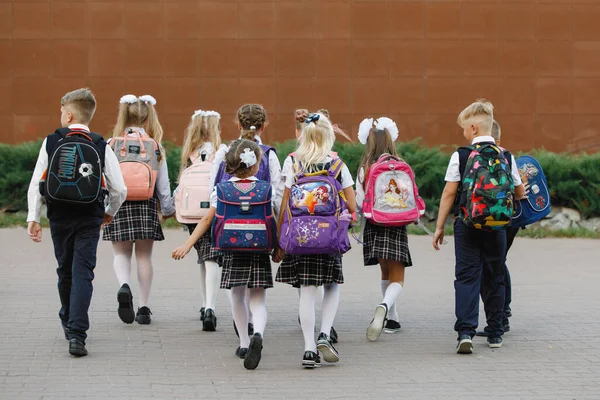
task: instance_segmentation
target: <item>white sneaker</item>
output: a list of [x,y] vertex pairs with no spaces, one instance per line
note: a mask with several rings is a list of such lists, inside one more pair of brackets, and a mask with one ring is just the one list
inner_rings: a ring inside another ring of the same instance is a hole
[[382,303],[377,306],[374,317],[367,329],[367,339],[370,341],[375,341],[378,339],[382,332],[387,314],[387,305],[384,303]]

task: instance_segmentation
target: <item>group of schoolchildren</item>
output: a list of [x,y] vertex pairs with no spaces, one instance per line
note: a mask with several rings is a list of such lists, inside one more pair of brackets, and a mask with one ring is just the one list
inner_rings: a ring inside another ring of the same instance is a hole
[[[174,217],[188,228],[190,237],[171,254],[178,261],[194,248],[198,258],[202,304],[200,315],[204,331],[214,331],[218,325],[215,310],[218,288],[227,289],[239,345],[235,352],[247,369],[255,369],[260,364],[267,321],[266,289],[273,287],[272,262],[280,263],[274,280],[297,287],[299,298],[299,320],[304,338],[303,368],[321,367],[321,359],[332,364],[341,358],[333,345],[339,339],[333,325],[339,302],[339,285],[343,283],[343,256],[350,248],[349,231],[357,221],[356,214],[362,215],[360,226],[364,265],[380,265],[382,297],[366,330],[367,340],[376,341],[382,332],[395,333],[401,329],[396,303],[404,285],[405,268],[412,265],[406,226],[418,222],[426,207],[418,192],[413,171],[395,151],[399,132],[395,122],[386,117],[364,119],[358,129],[358,141],[365,146],[355,182],[347,166],[332,149],[337,135],[345,133],[332,123],[327,109],[312,113],[302,109],[295,111],[297,149],[286,157],[282,169],[274,149],[260,141],[268,122],[266,110],[259,104],[245,104],[236,112],[240,138],[227,145],[220,143],[220,115],[214,111],[195,111],[186,130],[177,189],[172,197],[155,98],[148,96],[125,95],[121,99],[112,138],[106,141],[88,129],[96,108],[96,99],[88,88],[67,93],[61,100],[61,127],[43,141],[29,189],[28,234],[35,243],[41,241],[40,212],[45,199],[56,259],[61,308],[59,314],[71,356],[84,356],[98,239],[112,241],[115,274],[120,286],[117,294],[119,318],[126,323],[150,324],[152,312],[148,306],[153,276],[152,255],[153,243],[164,239],[160,219]],[[471,146],[458,148],[448,166],[433,245],[437,250],[444,241],[444,224],[451,211],[455,216],[457,353],[471,353],[474,334],[488,336],[489,347],[500,347],[510,314],[510,278],[505,265],[506,253],[519,228],[510,225],[517,200],[527,198],[529,186],[523,184],[515,158],[499,146],[500,127],[493,119],[493,105],[480,99],[460,113],[458,122]],[[136,313],[130,286],[131,261],[135,250],[140,294]],[[479,295],[483,300],[488,324],[483,332],[476,333]],[[321,326],[315,341],[315,304],[322,299]]]

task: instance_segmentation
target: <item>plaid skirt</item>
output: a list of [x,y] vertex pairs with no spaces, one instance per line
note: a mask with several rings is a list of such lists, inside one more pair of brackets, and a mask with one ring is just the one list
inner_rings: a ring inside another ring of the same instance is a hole
[[327,255],[306,255],[302,256],[286,255],[277,272],[276,281],[289,284],[294,287],[307,286],[321,286],[325,284],[337,283],[340,284],[344,283],[342,268],[342,255],[333,256]]
[[273,288],[273,282],[270,255],[267,253],[259,253],[239,252],[235,253],[229,252],[224,252],[218,260],[222,268],[222,274],[220,288],[225,289],[230,289],[236,286],[246,286],[249,288]]
[[[202,263],[206,261],[216,261],[220,254],[220,253],[212,248],[211,231],[210,228],[194,245],[198,255],[198,263]],[[191,235],[195,228],[196,228],[197,224],[185,224],[190,234]]]
[[412,262],[408,244],[407,230],[405,226],[399,227],[387,227],[375,225],[367,221],[363,233],[363,257],[365,266],[377,265],[379,259],[398,261],[402,262],[407,267],[412,266]]
[[143,201],[125,201],[120,208],[111,223],[104,227],[102,239],[114,242],[131,241],[150,239],[157,241],[165,240],[159,220],[158,213],[158,201],[153,198]]

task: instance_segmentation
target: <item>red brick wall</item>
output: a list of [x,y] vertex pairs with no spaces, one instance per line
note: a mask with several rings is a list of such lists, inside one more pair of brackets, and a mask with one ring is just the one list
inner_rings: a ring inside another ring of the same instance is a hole
[[0,142],[15,143],[42,137],[59,123],[59,98],[68,90],[87,85],[95,91],[99,104],[92,128],[105,134],[116,119],[117,101],[123,93],[151,94],[158,99],[157,107],[168,138],[181,143],[183,131],[194,109],[215,109],[223,115],[223,131],[227,139],[236,136],[233,114],[243,102],[263,102],[272,121],[265,135],[269,142],[293,137],[292,113],[297,107],[330,109],[334,122],[340,123],[354,136],[358,121],[367,116],[389,115],[399,124],[402,139],[422,137],[427,144],[454,144],[462,141],[454,120],[462,108],[478,97],[486,97],[494,102],[506,145],[516,150],[543,146],[551,150],[600,149],[600,3],[591,0],[453,1],[257,1],[93,0],[1,1],[0,6],[0,113]]

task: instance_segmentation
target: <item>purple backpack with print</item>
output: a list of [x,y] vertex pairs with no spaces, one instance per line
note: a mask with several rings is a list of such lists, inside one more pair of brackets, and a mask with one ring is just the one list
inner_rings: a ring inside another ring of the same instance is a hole
[[280,233],[280,246],[286,254],[297,255],[315,255],[319,254],[338,255],[346,253],[351,248],[348,233],[348,229],[351,217],[348,213],[341,183],[338,178],[344,165],[340,159],[334,159],[323,170],[312,173],[307,173],[298,162],[294,164],[295,181],[290,190],[289,200]]
[[[259,170],[257,174],[255,175],[257,179],[271,183],[270,169],[269,166],[269,151],[275,151],[274,147],[262,144],[258,144],[261,148],[263,155],[261,159]],[[217,173],[215,177],[215,184],[228,181],[232,176],[225,172],[225,165],[226,163],[224,159],[220,165]]]

